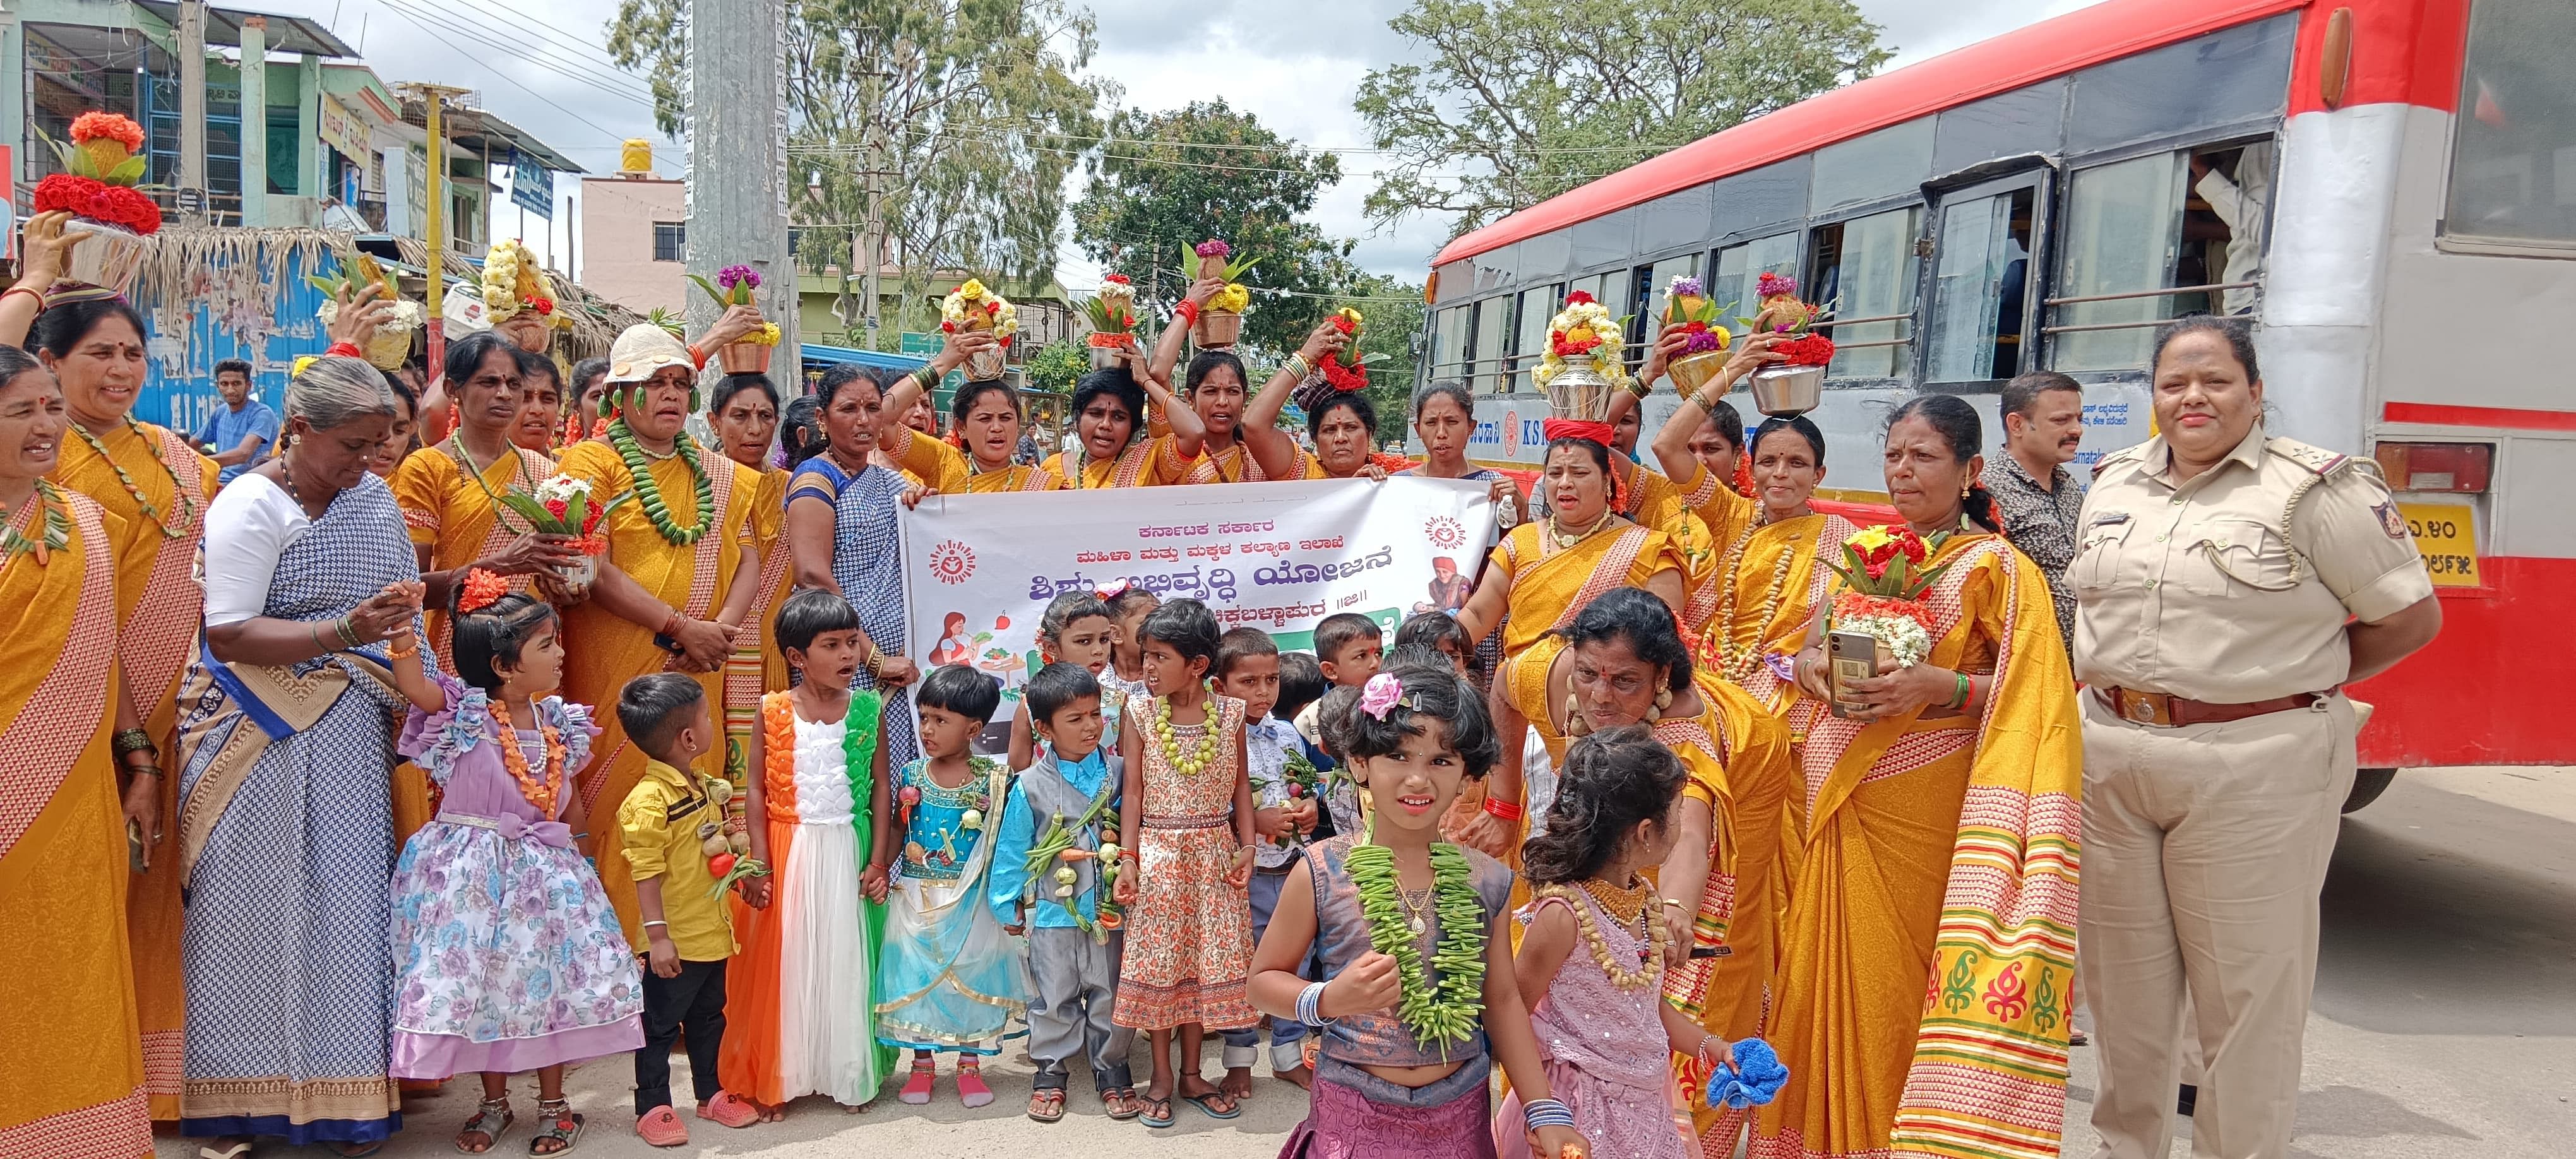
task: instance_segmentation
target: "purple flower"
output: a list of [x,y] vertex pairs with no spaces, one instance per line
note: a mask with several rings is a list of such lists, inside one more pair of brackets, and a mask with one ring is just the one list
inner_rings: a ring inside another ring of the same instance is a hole
[[1672,280],[1669,291],[1672,296],[1703,296],[1702,282],[1695,276],[1678,276]]
[[1722,349],[1718,335],[1711,331],[1699,331],[1688,334],[1684,352],[1692,354],[1716,351]]
[[1400,678],[1391,672],[1379,672],[1365,683],[1359,707],[1374,718],[1383,721],[1387,715],[1400,701],[1404,691]]
[[1212,239],[1197,244],[1194,248],[1194,252],[1201,257],[1224,257],[1230,255],[1230,246],[1222,240]]
[[759,274],[752,267],[738,264],[722,268],[718,275],[718,283],[729,291],[740,285],[745,284],[756,290],[762,283]]

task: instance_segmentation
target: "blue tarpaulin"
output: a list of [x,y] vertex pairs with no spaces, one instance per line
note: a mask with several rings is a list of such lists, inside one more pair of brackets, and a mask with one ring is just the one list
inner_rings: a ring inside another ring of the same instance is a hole
[[801,361],[806,367],[816,369],[838,363],[849,362],[878,368],[904,371],[915,370],[927,364],[927,359],[913,356],[809,343],[800,346]]

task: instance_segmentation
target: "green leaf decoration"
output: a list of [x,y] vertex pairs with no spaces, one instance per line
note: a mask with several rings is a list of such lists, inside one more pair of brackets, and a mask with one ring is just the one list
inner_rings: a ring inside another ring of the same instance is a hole
[[145,177],[147,157],[137,154],[129,157],[105,176],[100,179],[109,184],[131,186]]

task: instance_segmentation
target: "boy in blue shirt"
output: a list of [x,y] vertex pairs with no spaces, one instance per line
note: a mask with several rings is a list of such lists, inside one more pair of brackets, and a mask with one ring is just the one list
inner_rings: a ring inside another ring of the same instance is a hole
[[[1044,743],[1012,784],[995,839],[988,900],[1007,933],[1027,935],[1036,997],[1027,1010],[1030,1054],[1037,1067],[1027,1115],[1047,1124],[1063,1118],[1069,1060],[1082,1051],[1093,1069],[1096,1088],[1111,1119],[1134,1119],[1144,1108],[1135,1091],[1128,1061],[1134,1032],[1112,1022],[1118,964],[1113,932],[1100,924],[1100,904],[1108,892],[1099,870],[1116,858],[1099,855],[1105,835],[1114,843],[1123,773],[1121,758],[1101,745],[1104,724],[1099,683],[1083,665],[1056,662],[1038,671],[1022,689],[1033,730]],[[1034,868],[1028,863],[1031,850],[1057,833],[1058,824],[1072,839],[1071,848],[1096,855],[1072,861],[1053,858]]]
[[219,483],[228,483],[266,457],[280,430],[280,421],[273,410],[252,396],[250,363],[237,359],[226,359],[215,365],[215,385],[226,406],[208,417],[193,435],[194,441],[220,465]]

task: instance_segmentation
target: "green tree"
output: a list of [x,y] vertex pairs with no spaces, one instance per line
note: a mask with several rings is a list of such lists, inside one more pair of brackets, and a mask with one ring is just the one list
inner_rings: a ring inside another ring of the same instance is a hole
[[1327,304],[1334,310],[1346,305],[1358,308],[1364,316],[1360,345],[1361,355],[1382,354],[1385,360],[1369,365],[1370,384],[1366,392],[1377,415],[1376,436],[1381,441],[1404,438],[1409,425],[1411,392],[1418,368],[1416,350],[1425,312],[1421,284],[1390,276],[1362,275],[1350,284],[1348,298]]
[[1022,366],[1030,389],[1053,393],[1069,394],[1076,380],[1090,369],[1088,347],[1083,342],[1067,339],[1051,343],[1030,353]]
[[[785,62],[790,167],[808,182],[807,195],[791,204],[792,219],[804,227],[800,253],[841,255],[844,267],[865,268],[860,235],[872,190],[883,212],[886,256],[902,273],[887,292],[904,305],[882,321],[877,343],[890,348],[901,328],[928,329],[931,280],[940,271],[974,271],[1025,285],[1050,278],[1063,210],[1062,188],[1080,152],[1099,132],[1098,107],[1115,98],[1115,85],[1082,75],[1096,46],[1091,12],[1053,0],[790,0]],[[686,0],[624,0],[607,30],[612,59],[651,78],[658,127],[677,137],[685,128]],[[852,330],[863,334],[864,307],[846,306]]]
[[1134,280],[1140,301],[1159,311],[1181,298],[1196,267],[1188,248],[1213,236],[1260,262],[1243,280],[1256,292],[1245,318],[1244,342],[1259,352],[1291,352],[1330,309],[1323,297],[1338,293],[1359,273],[1349,259],[1353,242],[1328,240],[1316,226],[1295,219],[1312,207],[1319,191],[1340,181],[1337,157],[1310,151],[1262,126],[1256,117],[1217,100],[1162,113],[1122,110],[1110,119],[1109,139],[1091,161],[1088,188],[1073,207],[1073,237],[1087,255]]
[[1892,55],[1850,0],[1418,0],[1388,26],[1419,43],[1428,61],[1373,70],[1363,79],[1353,106],[1369,124],[1375,148],[1392,151],[1364,211],[1379,226],[1425,211],[1452,215],[1453,236],[1652,156],[1871,73]]

